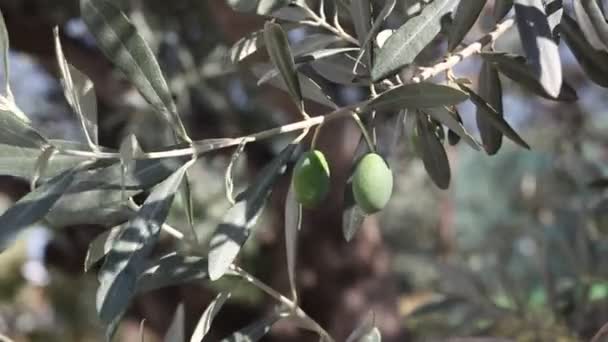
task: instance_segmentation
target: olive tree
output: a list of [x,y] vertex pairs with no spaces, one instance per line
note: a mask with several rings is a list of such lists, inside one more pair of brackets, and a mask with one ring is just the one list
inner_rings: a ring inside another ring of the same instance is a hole
[[[299,306],[297,282],[297,241],[303,214],[318,207],[329,193],[332,164],[316,146],[319,133],[328,121],[352,120],[362,133],[344,195],[342,233],[349,242],[367,217],[382,211],[390,199],[393,186],[392,158],[396,144],[412,144],[432,181],[441,189],[448,189],[451,177],[449,161],[444,145],[463,142],[475,150],[492,155],[498,153],[505,138],[528,150],[530,146],[503,116],[501,75],[510,79],[529,92],[552,101],[577,101],[576,90],[563,79],[559,40],[563,39],[590,79],[601,87],[608,87],[608,27],[602,1],[495,0],[492,29],[475,36],[471,29],[487,5],[485,0],[381,1],[355,0],[227,0],[232,10],[257,14],[267,21],[261,30],[248,33],[225,53],[225,68],[238,65],[251,71],[261,84],[269,84],[286,92],[300,116],[298,121],[237,137],[193,140],[182,120],[171,89],[143,33],[116,4],[109,0],[80,0],[80,15],[100,50],[129,80],[169,130],[174,143],[154,151],[143,151],[135,135],[126,136],[117,150],[99,146],[95,87],[88,77],[70,64],[64,55],[58,28],[54,32],[56,54],[64,94],[84,133],[85,143],[48,139],[33,126],[29,118],[16,106],[9,83],[8,32],[0,20],[0,48],[5,82],[0,99],[0,173],[22,178],[30,182],[31,191],[0,216],[0,237],[3,247],[9,246],[19,232],[41,219],[51,226],[103,222],[109,229],[91,242],[84,269],[100,264],[96,302],[99,318],[107,327],[107,339],[111,339],[132,298],[140,293],[185,282],[213,282],[228,276],[254,285],[276,301],[275,311],[228,337],[224,341],[258,341],[278,320],[293,320],[300,327],[317,333],[322,341],[334,341],[328,332]],[[239,266],[237,257],[253,230],[278,179],[290,177],[291,185],[285,200],[285,263],[291,292],[283,295]],[[232,204],[208,241],[200,241],[185,227],[171,226],[165,221],[177,195],[185,200],[188,225],[193,225],[191,198],[192,181],[187,170],[201,157],[215,150],[234,148],[233,158],[225,173],[226,200]],[[250,143],[281,136],[289,137],[289,142],[243,191],[235,193],[231,169]],[[227,287],[206,308],[190,340],[200,342],[231,293]],[[347,341],[381,341],[381,334],[372,315],[355,329]],[[480,140],[467,131],[456,105],[469,101],[475,106]],[[162,232],[190,247],[158,257],[153,252]],[[523,55],[497,49],[495,43],[509,30],[517,30]],[[355,86],[365,92],[364,100],[345,103],[333,97],[335,86]],[[456,75],[454,67],[472,56],[483,60],[479,75]],[[325,112],[310,111],[320,105]]]

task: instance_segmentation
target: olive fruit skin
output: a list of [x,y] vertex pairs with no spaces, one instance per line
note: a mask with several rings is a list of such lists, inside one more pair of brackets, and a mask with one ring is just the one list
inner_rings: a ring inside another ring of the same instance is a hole
[[376,213],[384,208],[388,202],[392,194],[393,184],[393,174],[385,160],[379,155],[375,153],[368,153],[357,164],[352,180],[352,186],[354,198],[356,203],[365,213],[370,214]]
[[298,202],[306,208],[314,208],[323,201],[329,192],[330,184],[330,169],[324,154],[318,150],[313,150],[304,153],[297,162],[294,169],[293,182],[295,192],[295,196]]

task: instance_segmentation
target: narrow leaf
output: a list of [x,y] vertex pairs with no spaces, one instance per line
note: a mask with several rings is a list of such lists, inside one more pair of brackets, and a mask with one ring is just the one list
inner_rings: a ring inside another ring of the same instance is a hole
[[[373,53],[368,50],[377,34],[380,30],[384,22],[393,11],[396,5],[396,0],[385,0],[384,5],[381,11],[376,18],[372,26],[369,30],[365,39],[360,47],[360,52],[356,60],[355,65],[355,69],[352,71],[356,71],[362,58],[366,52],[369,54]],[[372,65],[368,65],[369,68]]]
[[30,147],[39,148],[48,145],[48,141],[36,130],[29,124],[29,120],[24,120],[24,117],[20,110],[11,102],[5,99],[0,100],[0,143],[3,144],[22,147]]
[[415,134],[416,146],[425,168],[427,172],[435,184],[441,189],[448,189],[451,176],[448,158],[445,150],[439,139],[435,133],[435,129],[424,114],[420,113],[416,116],[417,124]]
[[50,145],[43,148],[42,152],[38,158],[37,158],[32,179],[30,183],[30,187],[32,191],[35,189],[37,183],[40,178],[44,177],[44,176],[52,158],[57,152],[57,148],[51,145]]
[[293,300],[297,299],[296,273],[297,251],[298,232],[301,228],[302,216],[302,206],[296,201],[294,185],[292,179],[287,195],[285,203],[285,212],[284,216],[285,224],[285,236],[288,276]]
[[538,78],[534,76],[534,72],[526,62],[525,58],[515,55],[503,53],[481,53],[481,56],[487,61],[491,63],[503,74],[521,85],[530,91],[540,96],[551,100],[555,100],[567,102],[575,102],[578,98],[576,92],[572,87],[565,82],[562,82],[562,87],[558,97],[550,96],[540,83]]
[[456,116],[448,110],[444,105],[440,107],[435,107],[427,108],[422,111],[427,114],[439,122],[447,127],[452,131],[459,135],[462,139],[474,149],[479,151],[480,147],[476,140],[468,133],[462,124],[458,121]]
[[522,147],[527,149],[531,148],[508,123],[504,119],[502,114],[498,112],[482,98],[471,89],[461,84],[460,87],[469,93],[471,101],[479,108],[479,113],[484,115],[484,117],[490,125],[492,125],[499,130],[507,137]]
[[[483,62],[479,77],[479,95],[490,107],[494,108],[498,115],[503,115],[502,92],[502,87],[497,70],[489,62]],[[497,153],[502,144],[502,132],[497,128],[487,119],[487,115],[493,115],[493,112],[487,113],[486,107],[482,106],[477,106],[476,117],[477,126],[480,132],[484,148],[489,155],[493,155]]]
[[85,257],[84,266],[84,271],[87,272],[109,252],[123,229],[125,225],[120,225],[107,230],[100,234],[90,243]]
[[127,223],[114,243],[112,250],[108,253],[99,275],[100,285],[97,292],[97,309],[101,320],[106,323],[110,322],[116,317],[123,313],[134,293],[137,279],[143,269],[145,261],[158,239],[161,227],[165,220],[176,192],[190,163],[186,163],[170,176],[154,188],[134,218]]
[[534,76],[550,97],[558,97],[562,84],[562,70],[558,47],[553,38],[553,33],[549,24],[542,0],[515,0],[515,9],[517,24],[519,35],[527,57],[527,61],[531,67]]
[[585,37],[589,42],[595,49],[608,52],[608,44],[605,44],[601,38],[596,30],[594,25],[589,16],[586,12],[586,10],[583,6],[582,1],[576,0],[572,1],[576,19]]
[[141,94],[173,129],[178,137],[187,142],[190,140],[180,119],[171,93],[157,61],[148,45],[137,31],[136,27],[128,19],[117,7],[107,0],[80,0],[80,6],[82,18],[95,38],[101,50],[127,77],[135,86]]
[[542,0],[544,8],[546,13],[549,26],[553,36],[554,42],[559,43],[560,34],[559,29],[559,25],[561,22],[563,15],[564,15],[563,0]]
[[285,165],[290,159],[297,145],[290,144],[269,164],[260,172],[258,178],[243,192],[237,196],[235,205],[230,208],[217,228],[210,240],[209,263],[209,273],[211,280],[217,280],[225,274],[238,254],[242,246],[247,240],[253,228],[265,205],[267,199],[277,178],[285,172]]
[[431,83],[424,82],[420,83],[406,84],[392,89],[381,94],[368,103],[366,110],[373,110],[392,109],[401,108],[429,108],[433,107],[454,105],[464,101],[469,97],[466,93],[453,87]]
[[279,313],[275,313],[271,315],[253,323],[223,339],[219,342],[254,342],[258,341],[265,335],[269,332],[272,327],[281,317]]
[[60,174],[34,190],[23,197],[3,213],[0,217],[0,249],[1,252],[9,245],[22,230],[42,219],[59,199],[73,182],[78,168],[74,168]]
[[190,342],[201,342],[202,340],[210,330],[212,323],[215,317],[219,312],[226,301],[226,300],[230,298],[231,294],[230,292],[220,292],[216,297],[207,307],[201,316],[190,339]]
[[300,111],[304,111],[302,94],[293,57],[291,53],[289,43],[286,35],[280,25],[271,22],[267,22],[264,27],[264,37],[267,50],[272,62],[280,72],[292,98]]
[[345,342],[355,342],[360,341],[361,338],[369,333],[373,330],[375,322],[375,316],[372,312],[371,314],[366,315],[362,322],[359,323],[355,330],[354,329],[347,338]]
[[486,3],[486,0],[470,0],[468,1],[460,1],[456,10],[454,16],[448,35],[448,50],[452,51],[458,47],[458,46],[477,20],[482,10]]
[[588,77],[597,84],[603,87],[608,87],[608,52],[595,49],[586,39],[579,25],[571,18],[565,14],[561,26],[561,31],[565,41]]
[[608,47],[608,23],[598,3],[598,1],[594,0],[574,0],[575,6],[577,2],[580,2],[587,16],[599,39],[605,47]]
[[513,0],[495,0],[494,7],[494,17],[496,22],[500,21],[509,13],[513,6]]
[[371,331],[359,339],[358,342],[381,342],[382,340],[381,334],[379,329],[377,327],[373,327]]
[[[327,94],[327,92],[318,84],[307,76],[298,73],[298,78],[300,82],[303,95],[305,98],[326,106],[330,108],[337,108],[336,104],[332,100]],[[275,87],[285,91],[289,91],[283,79],[279,77],[274,77],[268,80],[268,83]],[[254,75],[259,78],[263,77],[267,73],[271,66],[261,65],[252,68]]]
[[363,210],[356,204],[352,188],[352,175],[358,162],[362,156],[368,152],[369,148],[364,138],[361,137],[354,154],[349,177],[345,185],[342,212],[342,230],[346,241],[350,242],[358,230],[359,230],[367,216]]
[[441,18],[455,7],[459,1],[449,0],[435,0],[424,8],[419,15],[407,21],[394,33],[390,37],[379,51],[371,73],[372,81],[376,82],[398,71],[405,66],[413,62],[417,55],[431,42],[441,30]]
[[12,98],[12,94],[10,88],[10,80],[9,55],[9,48],[10,46],[8,33],[2,11],[0,11],[0,51],[2,63],[4,82],[4,93],[7,98]]
[[360,73],[355,75],[353,74],[353,70],[357,62],[355,58],[349,54],[345,53],[343,54],[339,54],[316,60],[309,64],[319,75],[333,83],[348,85],[352,85],[367,84],[369,80],[365,76],[368,72],[365,66],[359,66]]
[[261,15],[269,15],[276,11],[289,5],[295,1],[293,0],[226,0],[229,6],[236,11],[243,12],[250,12]]
[[[359,41],[360,46],[364,46],[365,41],[369,31],[371,30],[371,14],[372,10],[371,6],[371,2],[367,0],[352,0],[350,3],[350,11],[354,26],[357,37]],[[369,51],[365,51],[366,61],[366,66],[371,69],[372,63],[372,55]]]
[[96,151],[98,143],[97,118],[97,103],[92,81],[85,75],[68,63],[64,55],[59,36],[59,31],[56,26],[53,31],[55,43],[56,56],[62,77],[62,84],[64,91],[65,98],[72,109],[77,115],[82,127],[87,142],[92,150]]
[[165,342],[181,342],[185,341],[185,315],[184,304],[180,303],[177,307],[175,312],[171,323],[165,336],[163,340]]

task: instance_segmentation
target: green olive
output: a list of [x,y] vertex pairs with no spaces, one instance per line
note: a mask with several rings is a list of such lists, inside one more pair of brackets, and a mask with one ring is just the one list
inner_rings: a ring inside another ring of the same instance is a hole
[[391,196],[393,185],[393,175],[386,161],[379,155],[375,153],[368,153],[358,163],[354,172],[352,182],[352,186],[354,198],[358,206],[367,214],[372,214],[381,210],[385,207]]
[[313,150],[307,152],[302,155],[296,164],[293,176],[293,181],[296,198],[305,208],[313,208],[323,201],[329,192],[330,178],[330,170],[326,159],[322,152],[317,150]]

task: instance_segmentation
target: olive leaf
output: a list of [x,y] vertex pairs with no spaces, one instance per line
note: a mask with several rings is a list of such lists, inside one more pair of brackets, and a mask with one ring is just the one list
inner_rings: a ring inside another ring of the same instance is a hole
[[422,111],[442,124],[448,127],[452,131],[454,132],[475,150],[479,150],[480,148],[479,143],[467,132],[462,123],[458,121],[457,117],[448,110],[444,105],[440,107],[430,107],[420,111]]
[[85,257],[84,266],[84,271],[87,272],[109,252],[123,229],[124,229],[124,225],[119,225],[107,230],[100,234],[90,243]]
[[14,104],[3,98],[0,102],[0,144],[29,148],[37,148],[39,149],[49,144],[48,140],[42,136],[39,132],[30,125],[29,120],[25,121],[23,115],[21,112]]
[[87,142],[91,150],[98,151],[97,109],[97,102],[93,84],[89,78],[77,69],[69,64],[64,55],[59,35],[59,30],[57,26],[53,30],[55,45],[56,56],[61,74],[65,98],[72,109],[77,115]]
[[[351,0],[349,9],[353,22],[355,30],[360,46],[364,46],[365,41],[367,36],[371,29],[372,23],[371,12],[372,14],[371,2],[367,0]],[[373,54],[368,50],[367,51],[363,51],[366,57],[366,65],[368,69],[372,67],[372,58]]]
[[573,0],[575,6],[575,10],[579,2],[583,9],[585,14],[589,21],[597,37],[603,44],[605,48],[608,47],[608,23],[601,9],[601,8],[596,0]]
[[230,292],[220,292],[215,298],[207,307],[201,316],[196,326],[192,335],[191,334],[190,342],[200,342],[206,335],[209,331],[212,323],[215,317],[219,312],[226,301],[230,298],[231,294]]
[[458,85],[469,94],[471,100],[480,111],[477,113],[483,114],[485,119],[487,119],[487,123],[499,130],[507,137],[522,147],[527,149],[531,148],[508,123],[508,122],[504,120],[503,114],[496,112],[498,111],[489,104],[480,96],[473,91],[473,90],[462,84]]
[[82,168],[76,167],[64,172],[56,176],[44,184],[24,196],[0,216],[0,227],[4,227],[0,230],[0,251],[3,251],[15,238],[21,231],[36,222],[42,219],[62,196],[73,182],[77,173]]
[[590,79],[597,84],[603,87],[608,87],[608,52],[595,49],[585,37],[579,25],[570,17],[565,14],[561,24],[561,32],[566,43],[585,72]]
[[282,318],[280,312],[275,312],[251,324],[223,339],[219,342],[254,342],[259,341],[262,337],[268,333],[274,324]]
[[371,74],[372,81],[377,82],[386,77],[396,72],[403,67],[413,62],[416,57],[428,44],[434,40],[437,35],[441,30],[441,18],[455,7],[459,1],[451,0],[435,0],[424,8],[420,14],[407,21],[395,32],[388,39],[375,57],[375,62]]
[[478,18],[487,1],[488,0],[471,0],[467,1],[460,1],[454,15],[448,34],[448,50],[452,51],[457,48],[465,36],[470,30]]
[[515,0],[495,0],[494,7],[494,11],[493,15],[495,19],[496,23],[502,20],[508,13],[512,8],[513,6],[513,1]]
[[342,212],[342,230],[346,241],[350,242],[363,223],[367,216],[363,210],[358,206],[354,198],[354,195],[352,187],[352,176],[359,161],[365,154],[369,152],[369,147],[363,137],[361,137],[354,154],[349,176],[345,185],[344,192]]
[[564,13],[563,0],[542,0],[545,11],[547,16],[547,20],[555,42],[559,43],[560,34],[559,29],[559,24],[561,23]]
[[146,199],[144,203],[135,216],[125,226],[115,240],[111,249],[107,256],[98,276],[100,283],[97,293],[96,304],[99,317],[106,324],[112,322],[114,318],[122,314],[131,298],[135,293],[137,280],[144,268],[146,259],[156,244],[162,226],[167,216],[176,192],[190,163],[186,163],[166,179],[157,185]]
[[515,0],[514,4],[519,35],[530,66],[534,76],[549,96],[555,98],[559,96],[562,85],[562,70],[558,47],[553,38],[553,33],[548,20],[542,0]]
[[164,342],[168,342],[185,341],[185,314],[184,305],[182,301],[177,307],[174,314],[171,322],[163,340]]
[[274,12],[280,9],[299,2],[304,1],[302,0],[236,0],[226,0],[229,6],[236,11],[243,12],[250,12],[261,15],[270,15]]
[[430,108],[440,106],[447,106],[457,104],[468,99],[468,95],[464,92],[453,87],[431,83],[424,82],[420,83],[406,84],[394,88],[381,94],[369,102],[365,109],[368,110],[377,110],[401,108]]
[[426,115],[422,113],[417,113],[416,118],[416,125],[414,133],[415,146],[427,172],[435,184],[441,189],[447,189],[449,186],[451,175],[448,157],[444,148],[439,139],[435,133],[435,128],[428,119]]
[[286,198],[285,203],[284,223],[285,235],[286,250],[287,268],[289,281],[293,299],[297,298],[296,274],[297,252],[298,233],[301,227],[302,221],[302,205],[297,202],[296,198],[294,185],[292,180],[289,187]]
[[310,63],[311,67],[321,76],[329,81],[337,84],[350,85],[358,85],[367,84],[368,80],[365,75],[367,74],[367,68],[361,65],[358,69],[361,73],[354,75],[353,70],[357,62],[354,57],[347,53],[343,53],[316,60]]
[[484,148],[489,155],[497,153],[502,144],[502,132],[492,124],[491,120],[488,120],[487,116],[496,114],[503,116],[502,91],[501,82],[497,71],[489,62],[483,62],[479,76],[479,95],[489,106],[495,110],[488,112],[487,107],[482,105],[477,106],[476,116],[476,120]]
[[266,22],[264,29],[264,39],[268,53],[272,62],[280,72],[283,79],[295,104],[302,113],[304,111],[304,107],[302,93],[300,88],[300,84],[293,57],[287,37],[280,25],[270,22]]
[[[366,36],[360,46],[360,52],[356,58],[355,65],[353,71],[355,74],[361,60],[366,53],[367,52],[370,56],[374,54],[367,50],[372,46],[371,44],[385,21],[393,11],[396,5],[396,0],[385,0],[384,5],[382,9],[374,21],[372,26],[368,31]],[[372,65],[368,63],[368,69]]]
[[9,55],[9,46],[10,46],[8,33],[2,11],[0,11],[0,51],[3,71],[4,81],[4,93],[7,98],[12,98],[12,93],[10,87],[10,78]]
[[247,240],[256,222],[262,211],[276,181],[285,171],[285,165],[291,158],[297,146],[291,143],[261,171],[257,179],[244,191],[235,198],[236,202],[226,213],[210,239],[209,262],[209,275],[211,280],[217,280],[225,274],[238,254],[242,246]]
[[358,326],[351,333],[347,338],[345,342],[356,342],[361,341],[362,338],[370,333],[374,329],[375,321],[375,315],[373,312],[367,315],[366,315],[362,322],[358,323]]
[[608,44],[605,44],[603,40],[601,39],[584,7],[583,6],[582,1],[574,0],[572,2],[575,16],[577,22],[580,26],[581,30],[588,41],[595,49],[608,52]]
[[575,102],[578,98],[576,92],[572,87],[565,82],[562,82],[562,86],[559,95],[556,97],[550,96],[540,83],[537,77],[534,76],[534,72],[531,70],[524,57],[506,53],[483,52],[480,54],[485,61],[489,62],[503,74],[537,95],[551,100],[555,100],[567,102]]
[[101,50],[127,77],[131,81],[141,94],[170,126],[178,137],[184,141],[189,142],[190,140],[178,114],[176,106],[168,86],[157,61],[148,45],[137,31],[135,27],[120,9],[107,0],[80,0],[81,17],[95,38]]
[[43,147],[42,151],[36,161],[34,168],[34,172],[32,178],[30,182],[30,187],[32,191],[36,188],[37,183],[40,178],[44,177],[44,176],[53,156],[57,153],[57,147],[50,145]]

